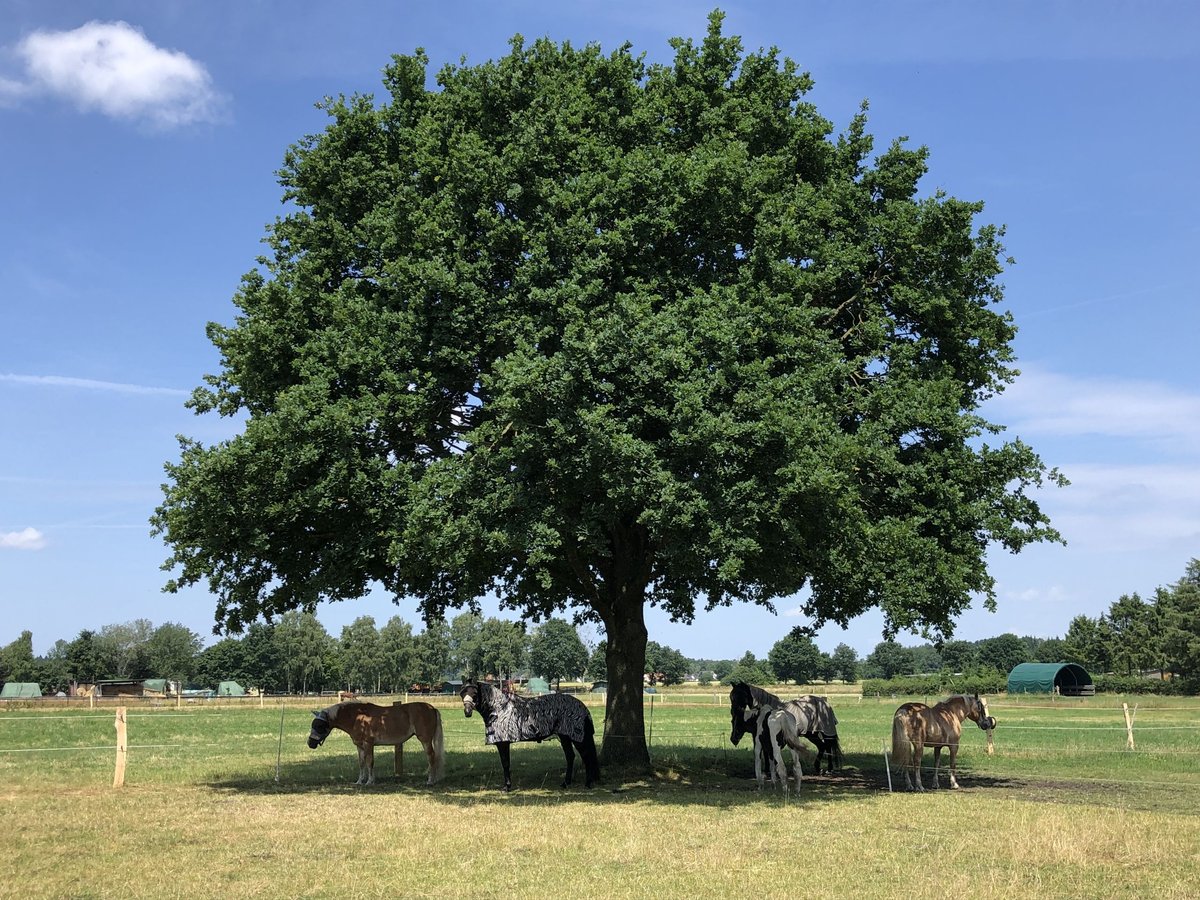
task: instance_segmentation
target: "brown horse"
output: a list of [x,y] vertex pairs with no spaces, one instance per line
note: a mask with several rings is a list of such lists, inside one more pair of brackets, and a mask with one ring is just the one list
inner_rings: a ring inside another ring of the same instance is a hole
[[339,703],[313,713],[314,717],[307,745],[313,749],[321,745],[335,727],[347,733],[358,747],[359,775],[356,784],[374,785],[374,746],[379,745],[395,745],[395,770],[397,775],[403,774],[403,744],[415,734],[426,751],[429,763],[427,783],[431,785],[441,778],[444,764],[444,744],[440,712],[426,702],[394,703],[388,707],[365,702],[351,701]]
[[993,729],[996,724],[995,718],[989,715],[986,701],[975,694],[953,696],[930,707],[923,703],[913,702],[902,704],[894,713],[892,735],[892,757],[903,768],[908,789],[917,791],[924,791],[921,779],[921,762],[925,745],[934,749],[933,787],[937,788],[941,749],[948,746],[950,765],[949,782],[951,790],[959,788],[956,778],[956,761],[963,720],[969,718],[985,731]]

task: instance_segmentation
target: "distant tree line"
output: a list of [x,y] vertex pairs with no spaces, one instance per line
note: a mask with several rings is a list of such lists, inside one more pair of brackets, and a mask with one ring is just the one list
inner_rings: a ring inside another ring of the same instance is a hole
[[[242,637],[228,637],[205,648],[199,635],[174,622],[156,627],[146,619],[81,631],[73,641],[58,640],[46,656],[34,657],[30,631],[0,649],[0,681],[38,681],[46,692],[65,690],[72,683],[118,678],[164,678],[207,687],[231,679],[272,692],[307,693],[343,689],[365,692],[397,692],[454,677],[538,675],[553,683],[580,678],[605,680],[606,641],[587,647],[572,624],[552,617],[530,631],[522,623],[466,612],[414,634],[412,625],[395,615],[379,629],[371,616],[357,618],[334,639],[312,614],[292,610],[271,624],[253,623]],[[739,680],[760,684],[876,680],[907,676],[960,675],[990,686],[1021,662],[1074,662],[1123,689],[1146,673],[1163,673],[1181,690],[1200,691],[1200,560],[1192,559],[1180,581],[1144,600],[1137,594],[1122,596],[1100,617],[1076,616],[1063,637],[1044,639],[1007,633],[981,640],[904,646],[893,640],[880,641],[864,660],[845,642],[826,654],[801,627],[790,630],[761,660],[748,650],[739,660],[690,659],[674,648],[648,641],[645,668],[648,678],[662,684],[678,684],[695,677],[701,684]]]

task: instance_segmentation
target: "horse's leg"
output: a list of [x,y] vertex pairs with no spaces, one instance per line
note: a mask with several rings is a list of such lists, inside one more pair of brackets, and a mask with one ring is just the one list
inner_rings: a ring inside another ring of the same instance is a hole
[[370,743],[364,744],[363,757],[364,761],[363,768],[363,772],[366,776],[365,785],[372,785],[375,783],[374,764],[374,745]]
[[560,740],[564,753],[566,761],[566,765],[565,776],[561,786],[565,788],[572,783],[575,754],[571,740],[565,735],[559,735]]
[[[801,755],[796,746],[789,746],[792,756],[794,773],[797,791],[799,792],[802,782],[802,774]],[[819,763],[816,771],[819,773]],[[786,772],[785,774],[785,783],[786,781]]]
[[366,764],[365,760],[366,748],[366,744],[357,744],[359,768],[358,778],[354,784],[361,785],[365,782]]
[[934,745],[933,752],[934,765],[932,789],[936,790],[939,786],[940,758],[942,750],[942,745]]
[[959,785],[956,779],[956,759],[958,747],[958,743],[950,743],[949,748],[950,772],[950,788],[955,790],[959,789]]
[[921,738],[913,741],[913,758],[911,763],[911,767],[915,778],[916,791],[923,793],[925,789],[922,783],[921,774],[921,766],[924,748],[924,740]]
[[402,741],[395,744],[395,751],[394,772],[397,777],[402,777],[404,773],[403,768],[403,741]]
[[418,739],[421,743],[426,753],[428,764],[427,785],[432,785],[434,782],[434,775],[436,771],[437,761],[436,750],[433,739],[426,739],[418,735]]
[[503,791],[507,792],[511,791],[510,762],[510,746],[509,742],[498,742],[496,745],[501,762],[504,781]]

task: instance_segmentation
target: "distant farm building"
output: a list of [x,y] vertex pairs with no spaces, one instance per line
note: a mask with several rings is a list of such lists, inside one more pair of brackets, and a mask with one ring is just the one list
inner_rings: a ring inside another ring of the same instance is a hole
[[222,697],[242,697],[247,696],[247,692],[240,684],[235,681],[223,681],[219,683],[215,696]]
[[1095,688],[1092,678],[1082,666],[1072,663],[1022,663],[1013,668],[1008,677],[1007,690],[1009,694],[1058,694],[1062,696],[1094,696]]
[[89,693],[87,685],[79,685],[79,696],[93,696],[98,699],[113,698],[162,698],[166,696],[166,681],[161,679],[113,679],[95,682]]
[[0,690],[0,699],[16,699],[39,698],[43,695],[39,683],[6,682]]

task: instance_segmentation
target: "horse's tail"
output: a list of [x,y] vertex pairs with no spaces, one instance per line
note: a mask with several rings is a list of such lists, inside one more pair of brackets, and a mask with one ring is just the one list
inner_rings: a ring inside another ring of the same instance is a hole
[[909,765],[914,752],[914,745],[909,735],[908,722],[908,712],[899,709],[893,717],[892,740],[892,761],[899,766]]
[[433,763],[430,774],[431,781],[436,782],[442,777],[444,769],[445,759],[444,736],[440,711],[434,709],[434,723],[433,734],[431,742],[433,750]]
[[842,768],[843,760],[843,755],[838,735],[834,732],[831,739],[830,751],[833,769],[839,770]]

